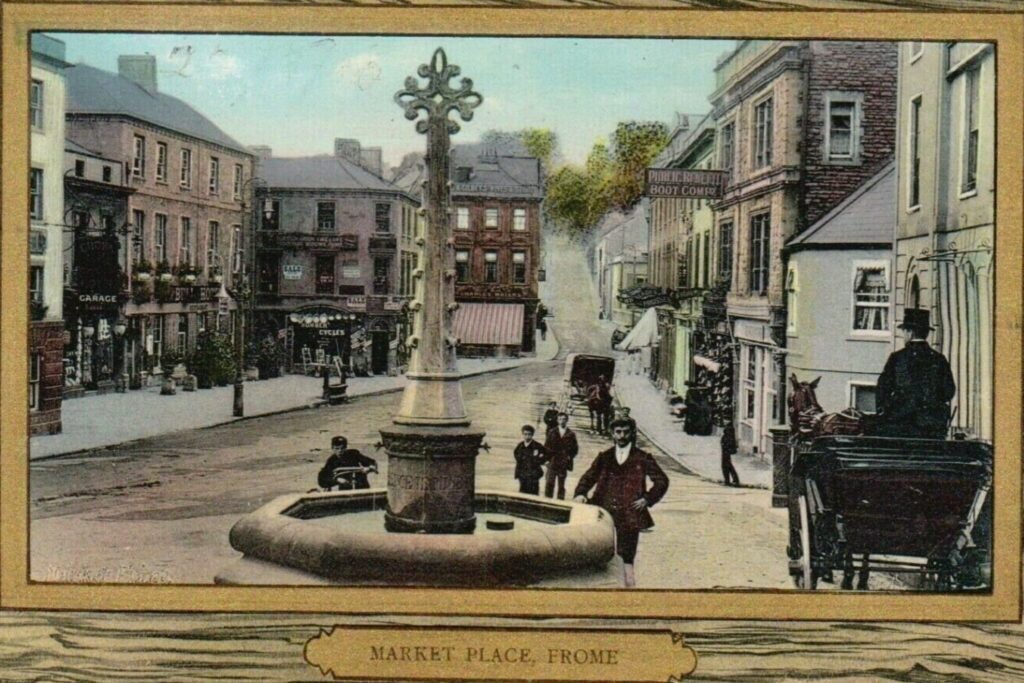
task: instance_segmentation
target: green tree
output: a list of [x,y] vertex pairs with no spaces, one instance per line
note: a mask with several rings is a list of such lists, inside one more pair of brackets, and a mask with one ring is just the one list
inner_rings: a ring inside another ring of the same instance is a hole
[[624,210],[634,205],[643,194],[646,170],[669,142],[669,131],[667,126],[660,122],[630,122],[619,122],[612,137],[611,152],[614,168],[613,178],[609,189],[611,205]]
[[530,154],[540,160],[542,166],[546,171],[550,169],[558,147],[558,135],[549,129],[535,128],[529,128],[521,130],[519,135],[523,145]]

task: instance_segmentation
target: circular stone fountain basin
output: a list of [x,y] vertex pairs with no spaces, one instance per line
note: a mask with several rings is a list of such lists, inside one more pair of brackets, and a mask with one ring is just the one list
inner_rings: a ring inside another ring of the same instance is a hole
[[[614,528],[610,515],[600,507],[515,493],[477,491],[473,500],[478,526],[472,534],[389,533],[384,530],[385,489],[300,494],[281,496],[237,522],[229,533],[231,546],[244,554],[244,558],[216,576],[217,584],[320,583],[398,585],[455,585],[530,584],[547,576],[601,568],[614,557]],[[487,529],[487,519],[514,521],[513,529]]]

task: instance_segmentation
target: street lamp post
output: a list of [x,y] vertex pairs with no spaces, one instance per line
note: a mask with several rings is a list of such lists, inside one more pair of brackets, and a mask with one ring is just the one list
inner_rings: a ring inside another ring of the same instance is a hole
[[450,232],[450,135],[459,131],[459,125],[447,117],[456,110],[463,121],[469,121],[483,98],[472,90],[472,81],[464,77],[457,88],[448,83],[462,72],[458,66],[448,63],[443,49],[436,49],[429,64],[420,65],[417,74],[428,81],[422,88],[418,78],[409,76],[395,98],[409,120],[416,120],[422,110],[427,118],[416,122],[416,131],[427,135],[427,178],[424,183],[424,208],[420,211],[427,217],[422,245],[422,266],[417,272],[417,295],[410,305],[413,316],[413,329],[407,344],[411,350],[406,387],[392,428],[380,430],[388,456],[388,500],[384,525],[389,532],[470,533],[474,530],[475,460],[485,434],[470,429],[456,363],[456,340],[453,333],[454,301],[454,246]]
[[119,315],[112,328],[116,339],[120,348],[120,359],[118,364],[119,368],[115,388],[117,392],[125,393],[128,389],[129,381],[127,370],[127,342],[125,338],[125,333],[127,329],[125,318]]
[[[235,376],[233,388],[233,417],[244,417],[244,383],[245,379],[244,350],[245,320],[247,309],[251,305],[252,291],[249,281],[249,272],[246,267],[247,260],[243,255],[234,270],[234,284],[232,296],[236,303],[233,330],[235,365]],[[244,253],[252,250],[255,237],[255,228],[253,224],[253,211],[256,207],[255,191],[258,186],[266,186],[265,180],[253,175],[241,185],[241,194],[244,199],[248,190],[250,198],[241,202],[243,217],[243,233],[236,235],[235,251]],[[273,216],[272,201],[265,199],[262,215],[268,220]],[[221,291],[228,295],[222,280]],[[250,224],[250,229],[245,229],[246,222]],[[239,248],[239,243],[244,247],[244,251]]]

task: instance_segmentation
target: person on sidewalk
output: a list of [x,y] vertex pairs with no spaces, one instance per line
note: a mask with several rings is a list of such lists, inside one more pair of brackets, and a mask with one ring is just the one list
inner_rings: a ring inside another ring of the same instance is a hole
[[[652,528],[655,524],[648,510],[666,494],[669,483],[667,476],[651,455],[635,446],[636,424],[631,418],[616,418],[610,425],[615,446],[600,453],[580,480],[574,492],[574,499],[578,502],[598,505],[610,513],[616,529],[616,551],[624,562],[624,585],[630,588],[636,585],[634,565],[640,531]],[[647,479],[651,480],[651,489],[647,488]],[[592,488],[594,494],[588,497]]]
[[364,455],[358,449],[349,449],[346,437],[338,435],[331,439],[332,452],[318,474],[318,485],[325,490],[330,490],[336,486],[339,490],[370,489],[367,473],[378,471],[376,460]]
[[544,446],[534,440],[535,431],[533,425],[523,425],[521,432],[524,439],[514,448],[514,456],[516,464],[514,476],[520,483],[520,493],[539,495],[539,482],[544,474],[542,465],[548,460],[549,456]]
[[542,342],[546,340],[547,329],[547,325],[544,319],[539,319],[537,324],[537,328],[540,332]]
[[557,485],[557,499],[565,499],[565,485],[568,471],[573,470],[573,462],[579,450],[578,443],[575,433],[568,426],[569,415],[561,411],[557,416],[557,425],[548,431],[544,446],[549,455],[545,479],[545,497],[552,498],[555,494]]
[[720,442],[721,454],[721,466],[723,474],[723,483],[728,486],[740,486],[739,477],[732,463],[731,458],[738,450],[737,440],[733,423],[729,422],[724,427]]

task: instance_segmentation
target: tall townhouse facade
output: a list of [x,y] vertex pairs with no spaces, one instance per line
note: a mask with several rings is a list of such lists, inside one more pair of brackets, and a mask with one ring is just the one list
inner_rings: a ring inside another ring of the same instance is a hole
[[[120,56],[117,75],[81,63],[68,70],[67,135],[82,147],[103,157],[124,160],[124,172],[131,191],[127,224],[116,227],[127,232],[128,255],[123,256],[126,300],[120,313],[127,318],[124,336],[127,373],[136,376],[159,373],[161,355],[170,348],[184,354],[193,350],[198,332],[231,323],[218,319],[217,295],[223,279],[229,279],[243,268],[245,211],[252,209],[253,154],[190,105],[159,91],[154,56]],[[106,311],[108,319],[119,312]]]
[[897,222],[895,256],[895,317],[900,321],[905,307],[928,309],[934,329],[929,341],[949,359],[957,389],[953,402],[953,429],[977,438],[992,439],[993,424],[993,280],[995,229],[995,55],[993,44],[909,42],[900,45],[897,150]]
[[[702,326],[702,305],[704,295],[714,281],[716,267],[711,258],[714,248],[713,212],[708,199],[692,198],[650,198],[651,227],[651,284],[671,293],[671,303],[658,307],[659,341],[657,352],[657,380],[667,391],[682,394],[693,377],[693,340],[695,332]],[[695,122],[677,142],[673,140],[652,164],[653,168],[715,169],[714,121],[709,113]]]
[[493,150],[473,151],[456,149],[453,156],[452,201],[452,231],[455,247],[455,298],[459,305],[454,322],[455,335],[460,341],[460,356],[512,355],[534,352],[539,289],[541,213],[544,196],[540,162],[537,158],[499,153]]
[[711,99],[716,126],[719,166],[731,174],[723,198],[715,204],[715,230],[732,236],[730,289],[726,299],[726,311],[736,343],[733,378],[733,411],[740,450],[761,455],[770,452],[770,426],[785,422],[785,315],[783,243],[815,221],[881,168],[894,152],[897,45],[883,42],[809,41],[740,41],[716,66],[716,87]]
[[29,434],[50,434],[60,432],[63,376],[63,261],[64,195],[63,180],[65,132],[64,112],[66,96],[64,42],[39,33],[32,35],[31,53],[30,114],[29,241],[29,295],[30,299],[29,360]]
[[395,368],[402,360],[405,335],[405,304],[413,294],[417,221],[415,197],[381,178],[379,161],[367,158],[357,141],[338,139],[334,155],[288,158],[269,157],[260,161],[259,174],[264,182],[258,189],[258,204],[268,208],[256,234],[256,336],[285,339],[285,351],[292,368],[318,358],[336,356],[358,373],[385,374]]

